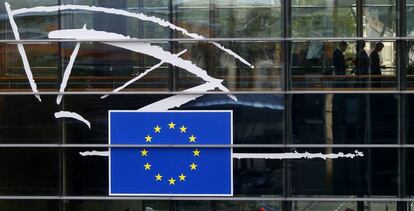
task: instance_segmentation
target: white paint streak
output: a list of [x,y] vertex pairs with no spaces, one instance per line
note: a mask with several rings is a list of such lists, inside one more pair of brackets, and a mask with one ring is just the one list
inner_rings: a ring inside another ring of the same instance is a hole
[[[294,153],[285,153],[267,154],[263,154],[241,153],[233,153],[232,157],[236,159],[275,159],[279,160],[290,159],[315,159],[317,158],[326,160],[329,159],[341,159],[339,158],[353,159],[357,157],[364,157],[364,153],[357,151],[354,153],[343,154],[345,153],[332,154],[312,153],[304,152],[306,153],[299,153],[295,151]],[[80,152],[80,155],[85,156],[109,156],[109,151],[94,151],[96,150],[92,151]]]
[[[202,79],[213,84],[222,91],[226,92],[230,91],[220,83],[224,80],[214,78],[208,75],[206,71],[197,66],[190,61],[179,58],[178,56],[164,50],[159,46],[152,45],[148,43],[140,42],[136,43],[120,42],[102,42],[102,43],[113,46],[148,55],[180,68],[184,69]],[[75,29],[61,30],[53,31],[49,33],[49,37],[59,39],[59,38],[70,39],[105,39],[133,39],[128,36],[126,36],[119,34],[102,31],[89,30],[84,28],[85,29]]]
[[[30,8],[23,8],[12,11],[14,15],[17,15],[27,13],[52,12],[67,10],[83,10],[97,12],[101,12],[111,14],[124,16],[138,19],[144,21],[148,21],[159,25],[165,27],[178,31],[185,35],[195,39],[204,39],[206,38],[195,33],[191,33],[186,30],[160,18],[152,16],[148,16],[142,13],[134,13],[123,10],[85,5],[73,5],[67,4],[69,5],[47,6],[42,6]],[[228,49],[216,42],[210,42],[222,50],[231,55],[249,67],[254,68],[250,63],[234,52],[232,50]]]
[[[161,62],[155,65],[148,69],[144,72],[140,74],[136,77],[127,82],[122,86],[121,86],[111,92],[116,93],[122,90],[133,83],[139,80],[154,70],[158,68],[165,63],[163,60]],[[177,56],[177,57],[185,53],[188,50],[183,50],[177,54],[173,54]],[[105,95],[100,98],[103,99],[104,99],[108,97],[110,95]]]
[[61,112],[56,112],[55,114],[55,118],[71,118],[76,119],[86,124],[89,128],[90,129],[91,129],[91,125],[90,122],[80,115],[76,113],[72,112],[64,111],[59,111]]
[[[139,109],[137,110],[142,111],[168,111],[169,109],[178,108],[184,104],[185,104],[202,96],[204,96],[201,94],[199,95],[177,95],[170,97],[164,99],[146,106]],[[203,92],[207,91],[214,90],[216,87],[210,83],[205,83],[205,84],[188,89],[183,91],[184,92]]]
[[96,150],[92,151],[79,152],[80,155],[85,157],[86,156],[97,156],[108,157],[109,155],[109,151],[94,151]]
[[[59,92],[62,93],[65,91],[67,84],[68,81],[71,74],[72,69],[77,56],[80,48],[80,43],[79,41],[76,45],[74,50],[70,58],[70,60],[65,70],[62,82],[60,88]],[[59,105],[61,102],[63,95],[58,95],[56,101],[57,104]]]
[[[34,79],[33,78],[33,73],[32,73],[28,59],[23,45],[24,44],[18,43],[17,45],[19,53],[20,53],[22,60],[25,72],[27,77],[33,93],[38,93],[37,85]],[[8,15],[12,30],[16,40],[19,41],[20,37],[17,25],[14,19],[13,12],[12,12],[10,4],[6,2],[5,5]],[[35,96],[39,101],[40,102],[42,101],[40,97],[40,95],[35,95]]]
[[296,151],[292,153],[272,153],[268,154],[262,153],[264,154],[258,153],[233,153],[233,158],[240,159],[275,159],[279,160],[290,159],[314,159],[318,158],[326,160],[327,159],[349,158],[352,159],[358,157],[364,157],[364,156],[363,152],[355,151],[355,153],[351,153],[345,154],[341,152],[336,154],[332,153],[331,154],[313,153],[309,153],[307,152],[303,153],[299,153]]

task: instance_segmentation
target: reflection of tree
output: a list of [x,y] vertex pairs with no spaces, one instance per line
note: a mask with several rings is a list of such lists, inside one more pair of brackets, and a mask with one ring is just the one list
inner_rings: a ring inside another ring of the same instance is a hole
[[409,42],[408,45],[408,61],[407,74],[414,74],[414,44],[413,42]]
[[293,36],[301,37],[318,36],[356,36],[356,16],[350,4],[348,7],[338,6],[339,2],[338,1],[322,4],[317,0],[302,0],[299,5],[310,5],[316,7],[305,7],[307,8],[295,7],[293,8],[292,27]]

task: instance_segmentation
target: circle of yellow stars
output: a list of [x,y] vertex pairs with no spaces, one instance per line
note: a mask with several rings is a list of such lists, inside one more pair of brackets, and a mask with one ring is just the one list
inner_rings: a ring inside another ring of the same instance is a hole
[[[187,177],[184,173],[182,173],[176,177],[171,177],[167,180],[169,185],[175,185],[177,181],[181,182],[185,182]],[[156,134],[160,134],[163,128],[159,125],[157,125],[152,129],[154,129],[154,133],[152,137],[149,133],[148,135],[144,137],[146,143],[150,144],[151,143],[153,138]],[[163,180],[163,175],[161,175],[158,171],[157,173],[154,177],[155,181],[158,182],[162,182]],[[197,137],[193,134],[190,135],[192,136],[188,136],[188,142],[191,143],[196,143]],[[194,162],[188,165],[188,166],[191,171],[196,171],[198,167],[198,165]],[[182,126],[178,128],[181,134],[187,134],[187,130],[188,128],[184,125],[180,125]],[[140,151],[141,157],[148,157],[149,151],[145,148]],[[146,162],[143,166],[145,171],[151,171],[151,169],[152,165],[150,163]],[[172,121],[168,124],[168,129],[171,130],[175,130],[177,125]],[[193,157],[200,157],[200,153],[202,152],[197,149],[191,152],[193,153]]]

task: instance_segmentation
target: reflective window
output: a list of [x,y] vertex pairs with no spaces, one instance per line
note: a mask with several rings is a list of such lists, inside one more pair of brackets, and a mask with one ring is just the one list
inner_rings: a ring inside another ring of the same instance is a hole
[[363,30],[364,37],[392,37],[396,36],[396,22],[397,18],[396,14],[396,0],[364,0],[363,20],[364,32]]
[[396,70],[395,43],[391,42],[348,42],[344,41],[340,42],[331,42],[311,41],[309,42],[296,42],[292,43],[291,54],[291,60],[292,88],[296,90],[330,90],[335,89],[344,91],[345,90],[371,89],[379,91],[386,89],[395,89],[396,85]]
[[[397,190],[398,166],[396,165],[397,161],[397,150],[393,149],[382,149],[377,148],[373,149],[358,149],[364,153],[364,158],[348,159],[341,159],[327,160],[317,159],[309,160],[305,159],[299,160],[288,160],[290,166],[291,194],[295,196],[310,197],[315,196],[320,197],[321,195],[365,197],[372,196],[386,196],[395,197]],[[352,153],[354,150],[336,148],[332,149],[328,148],[326,149],[294,149],[297,151],[304,151],[312,153],[324,152],[325,153]]]
[[356,14],[356,0],[351,0],[292,0],[292,36],[295,37],[352,37],[356,36]]
[[[212,94],[197,98],[197,101],[186,100],[189,101],[178,109],[185,110],[233,110],[234,136],[234,144],[270,144],[283,143],[283,118],[284,106],[283,97],[279,95],[236,95],[237,101],[235,101],[226,95],[222,95]],[[99,95],[85,96],[67,95],[64,99],[66,109],[70,111],[75,111],[83,116],[91,122],[92,126],[91,130],[85,125],[76,120],[65,119],[65,143],[99,143],[104,144],[108,143],[107,126],[108,110],[135,110],[170,96],[142,95],[117,95],[109,96],[106,100],[101,100]],[[184,100],[188,99],[185,95],[177,97]]]
[[393,95],[378,95],[374,94],[370,95],[356,94],[329,94],[325,95],[292,95],[292,142],[296,144],[396,144],[398,139],[397,134],[398,117],[397,108],[397,97]]

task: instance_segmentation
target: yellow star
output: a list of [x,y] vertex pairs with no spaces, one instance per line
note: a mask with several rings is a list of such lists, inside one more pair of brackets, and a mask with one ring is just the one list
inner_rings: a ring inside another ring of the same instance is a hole
[[186,133],[187,128],[186,128],[183,124],[180,128],[181,133]]
[[144,165],[145,169],[146,170],[150,170],[151,165],[148,163],[147,163]]
[[148,153],[149,152],[145,149],[144,148],[141,152],[141,156],[144,157],[145,156],[146,157]]
[[191,137],[189,137],[190,142],[195,142],[196,138],[193,134]]
[[190,165],[191,169],[192,170],[196,170],[196,169],[198,165],[197,166],[194,162]]
[[194,156],[200,157],[198,156],[200,156],[200,152],[197,148],[194,152],[193,150]]
[[158,126],[154,127],[155,133],[160,133],[161,129],[162,128],[157,125]]
[[175,181],[177,181],[173,178],[171,178],[167,181],[169,181],[169,185],[175,185]]
[[150,135],[148,135],[145,137],[146,141],[147,142],[151,142],[152,138]]
[[175,126],[176,124],[172,122],[171,122],[167,125],[169,125],[169,129],[175,129]]
[[182,173],[179,177],[180,181],[185,181],[186,176]]
[[161,181],[163,176],[162,177],[159,173],[155,176],[156,180],[157,181]]

